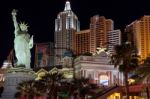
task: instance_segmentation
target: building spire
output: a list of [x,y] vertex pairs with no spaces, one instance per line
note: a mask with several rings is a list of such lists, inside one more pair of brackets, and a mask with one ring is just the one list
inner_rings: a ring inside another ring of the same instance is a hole
[[68,1],[67,0],[65,6],[64,11],[71,10],[70,2]]

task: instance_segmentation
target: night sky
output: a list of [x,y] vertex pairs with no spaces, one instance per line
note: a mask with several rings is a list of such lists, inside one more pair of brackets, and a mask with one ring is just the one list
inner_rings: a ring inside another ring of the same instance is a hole
[[[65,2],[67,0],[5,0],[1,0],[0,3],[0,55],[0,67],[2,63],[2,61],[6,58],[9,53],[9,52],[13,47],[14,33],[14,29],[11,14],[12,9],[14,9],[14,8],[19,10],[17,17],[18,18],[18,22],[23,21],[25,21],[30,26],[29,29],[29,33],[34,36],[34,42],[45,42],[54,41],[54,23],[58,13],[64,10]],[[89,27],[90,17],[97,14],[102,15],[113,20],[115,25],[115,29],[119,29],[123,30],[126,25],[139,18],[143,16],[144,15],[150,15],[150,1],[148,0],[69,0],[71,4],[71,7],[73,11],[78,17],[81,26],[81,30],[84,29],[88,29]]]

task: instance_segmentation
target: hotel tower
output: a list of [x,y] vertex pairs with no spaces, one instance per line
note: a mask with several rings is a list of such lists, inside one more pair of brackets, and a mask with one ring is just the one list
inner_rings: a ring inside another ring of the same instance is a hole
[[108,32],[114,30],[113,20],[109,19],[107,19],[103,16],[96,15],[92,17],[91,16],[90,25],[90,51],[91,53],[95,53],[97,48],[107,48],[108,38],[107,36]]
[[127,24],[125,31],[126,29],[126,31],[129,35],[128,34],[129,41],[134,45],[132,46],[136,47],[138,54],[139,56],[140,54],[140,58],[143,59],[147,58],[150,54],[150,16],[146,15],[144,16],[128,25]]
[[68,0],[65,5],[64,11],[60,12],[57,16],[57,19],[55,19],[55,35],[54,39],[55,45],[55,54],[56,58],[55,61],[55,65],[61,65],[61,61],[65,52],[67,51],[65,50],[71,50],[69,51],[76,52],[74,51],[75,47],[75,43],[74,45],[75,39],[75,33],[79,31],[80,30],[80,26],[79,23],[78,18],[71,9],[70,3]]

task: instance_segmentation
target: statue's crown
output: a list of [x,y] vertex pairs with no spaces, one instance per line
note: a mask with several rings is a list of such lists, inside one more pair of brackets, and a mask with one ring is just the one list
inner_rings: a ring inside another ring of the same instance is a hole
[[23,30],[27,30],[28,26],[29,27],[27,23],[23,22],[19,22],[21,23],[19,24],[21,29]]

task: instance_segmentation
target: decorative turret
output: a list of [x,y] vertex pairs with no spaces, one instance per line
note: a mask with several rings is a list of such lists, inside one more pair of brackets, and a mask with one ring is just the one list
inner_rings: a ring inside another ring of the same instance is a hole
[[68,1],[67,0],[65,6],[64,11],[72,10],[71,9],[70,2]]

